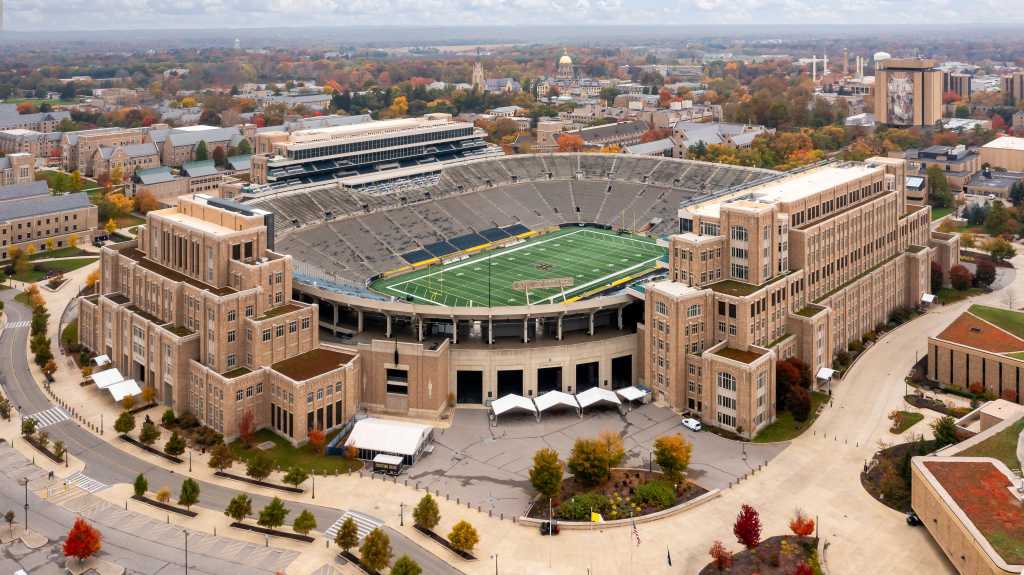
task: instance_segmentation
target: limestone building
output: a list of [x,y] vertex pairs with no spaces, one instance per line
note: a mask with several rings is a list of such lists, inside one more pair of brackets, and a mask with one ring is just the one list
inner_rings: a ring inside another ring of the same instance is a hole
[[904,184],[907,166],[903,160],[876,157],[861,163],[844,163],[822,166],[711,199],[696,200],[680,209],[680,231],[669,238],[669,278],[647,285],[640,351],[644,382],[662,399],[715,425],[750,437],[775,418],[775,362],[795,355],[816,372],[832,366],[833,355],[887,320],[896,308],[918,306],[929,289],[931,261],[947,267],[959,261],[956,237],[933,238],[929,230],[930,208],[906,203]]
[[83,192],[55,196],[50,194],[46,181],[29,181],[0,187],[0,260],[8,260],[12,246],[24,250],[31,247],[40,252],[48,249],[51,244],[54,249],[69,246],[74,236],[79,242],[88,242],[97,226],[98,214],[96,206],[90,203],[88,195]]
[[190,412],[230,440],[238,435],[240,421],[250,412],[257,428],[268,428],[294,444],[304,442],[310,429],[331,430],[346,421],[355,410],[360,374],[359,357],[345,349],[320,347],[316,306],[292,301],[292,258],[273,252],[273,217],[266,212],[198,194],[179,198],[175,207],[149,212],[136,240],[103,247],[99,295],[79,299],[79,339],[88,350],[111,357],[114,367],[143,386],[153,388],[160,403],[181,412]]
[[936,66],[936,61],[927,59],[899,58],[890,58],[876,62],[874,115],[879,122],[894,126],[932,126],[942,118],[943,74]]

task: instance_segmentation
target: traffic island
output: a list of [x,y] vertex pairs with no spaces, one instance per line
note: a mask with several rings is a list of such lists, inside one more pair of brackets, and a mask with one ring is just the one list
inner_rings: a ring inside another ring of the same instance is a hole
[[179,464],[183,463],[182,459],[172,455],[170,455],[151,446],[147,445],[136,439],[124,434],[118,436],[120,439],[136,446],[150,453],[161,457],[169,461]]
[[378,571],[371,569],[363,564],[354,554],[348,551],[343,551],[338,555],[350,563],[356,566],[360,570],[368,575],[379,575]]
[[421,533],[429,537],[449,550],[464,559],[469,560],[477,560],[475,556],[468,552],[454,547],[449,540],[443,537],[432,530],[416,525],[414,528]]
[[296,487],[287,486],[258,480],[221,471],[217,471],[214,475],[216,476],[244,482],[259,486],[271,488],[292,493],[304,493],[303,489]]
[[64,463],[64,459],[60,456],[50,450],[48,446],[44,446],[35,436],[24,436],[25,440],[36,449],[42,453],[55,463],[61,464]]
[[185,508],[182,508],[171,504],[158,501],[145,496],[132,495],[132,499],[158,508],[192,518],[196,517],[198,513]]
[[239,522],[232,522],[229,526],[272,536],[286,538],[309,543],[316,541],[312,536],[305,535],[298,533],[277,530]]

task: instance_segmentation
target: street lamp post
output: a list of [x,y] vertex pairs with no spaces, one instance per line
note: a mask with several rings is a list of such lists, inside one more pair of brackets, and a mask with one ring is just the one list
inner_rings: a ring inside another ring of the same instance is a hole
[[28,512],[29,508],[28,497],[28,489],[29,481],[28,477],[25,477],[22,482],[24,487],[24,517],[25,527],[26,533],[28,530]]
[[495,575],[498,575],[498,555],[496,552],[493,557],[494,557],[495,563]]
[[188,451],[189,463],[189,471],[191,474],[192,470],[192,453],[190,447]]
[[311,470],[312,490],[312,499],[316,500],[315,499],[315,470],[313,470],[312,472]]
[[649,453],[649,473],[653,473],[653,449],[651,449]]
[[404,502],[400,502],[400,526],[404,526],[404,506],[405,506]]
[[187,530],[183,530],[185,541],[185,548],[184,546],[185,554],[185,574],[188,575],[188,537],[189,533]]

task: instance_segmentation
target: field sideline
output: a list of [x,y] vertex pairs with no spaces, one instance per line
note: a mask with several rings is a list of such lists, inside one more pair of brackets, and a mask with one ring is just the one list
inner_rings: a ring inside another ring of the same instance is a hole
[[[668,252],[654,240],[642,236],[622,235],[608,230],[593,228],[565,228],[514,246],[480,253],[465,260],[445,265],[435,265],[413,272],[375,281],[370,288],[383,294],[427,304],[464,307],[513,306],[531,304],[555,303],[612,284],[616,280],[654,268],[658,259]],[[557,278],[571,277],[574,283],[567,289],[554,288],[534,289],[527,293],[512,288],[515,281]]]

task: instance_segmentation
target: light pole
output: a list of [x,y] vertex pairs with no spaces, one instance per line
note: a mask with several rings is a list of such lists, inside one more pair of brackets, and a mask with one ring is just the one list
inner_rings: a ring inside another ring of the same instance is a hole
[[187,530],[183,530],[185,541],[185,545],[184,549],[185,551],[185,574],[188,575],[188,537],[189,533]]
[[404,506],[405,506],[404,502],[400,502],[400,526],[404,526]]
[[28,530],[28,512],[29,508],[28,497],[28,489],[29,481],[28,477],[24,477],[22,481],[24,488],[24,513],[25,518],[24,520],[26,533]]
[[101,411],[100,418],[101,418],[100,431],[101,436],[103,435],[104,429],[104,415]]
[[313,470],[312,472],[311,470],[312,490],[312,499],[316,500],[315,499],[315,470]]
[[653,472],[653,449],[651,449],[649,453],[649,474]]
[[495,575],[498,575],[498,555],[497,553],[493,555],[495,562]]
[[191,449],[190,447],[188,451],[189,467],[189,471],[191,474],[192,470],[192,454]]

